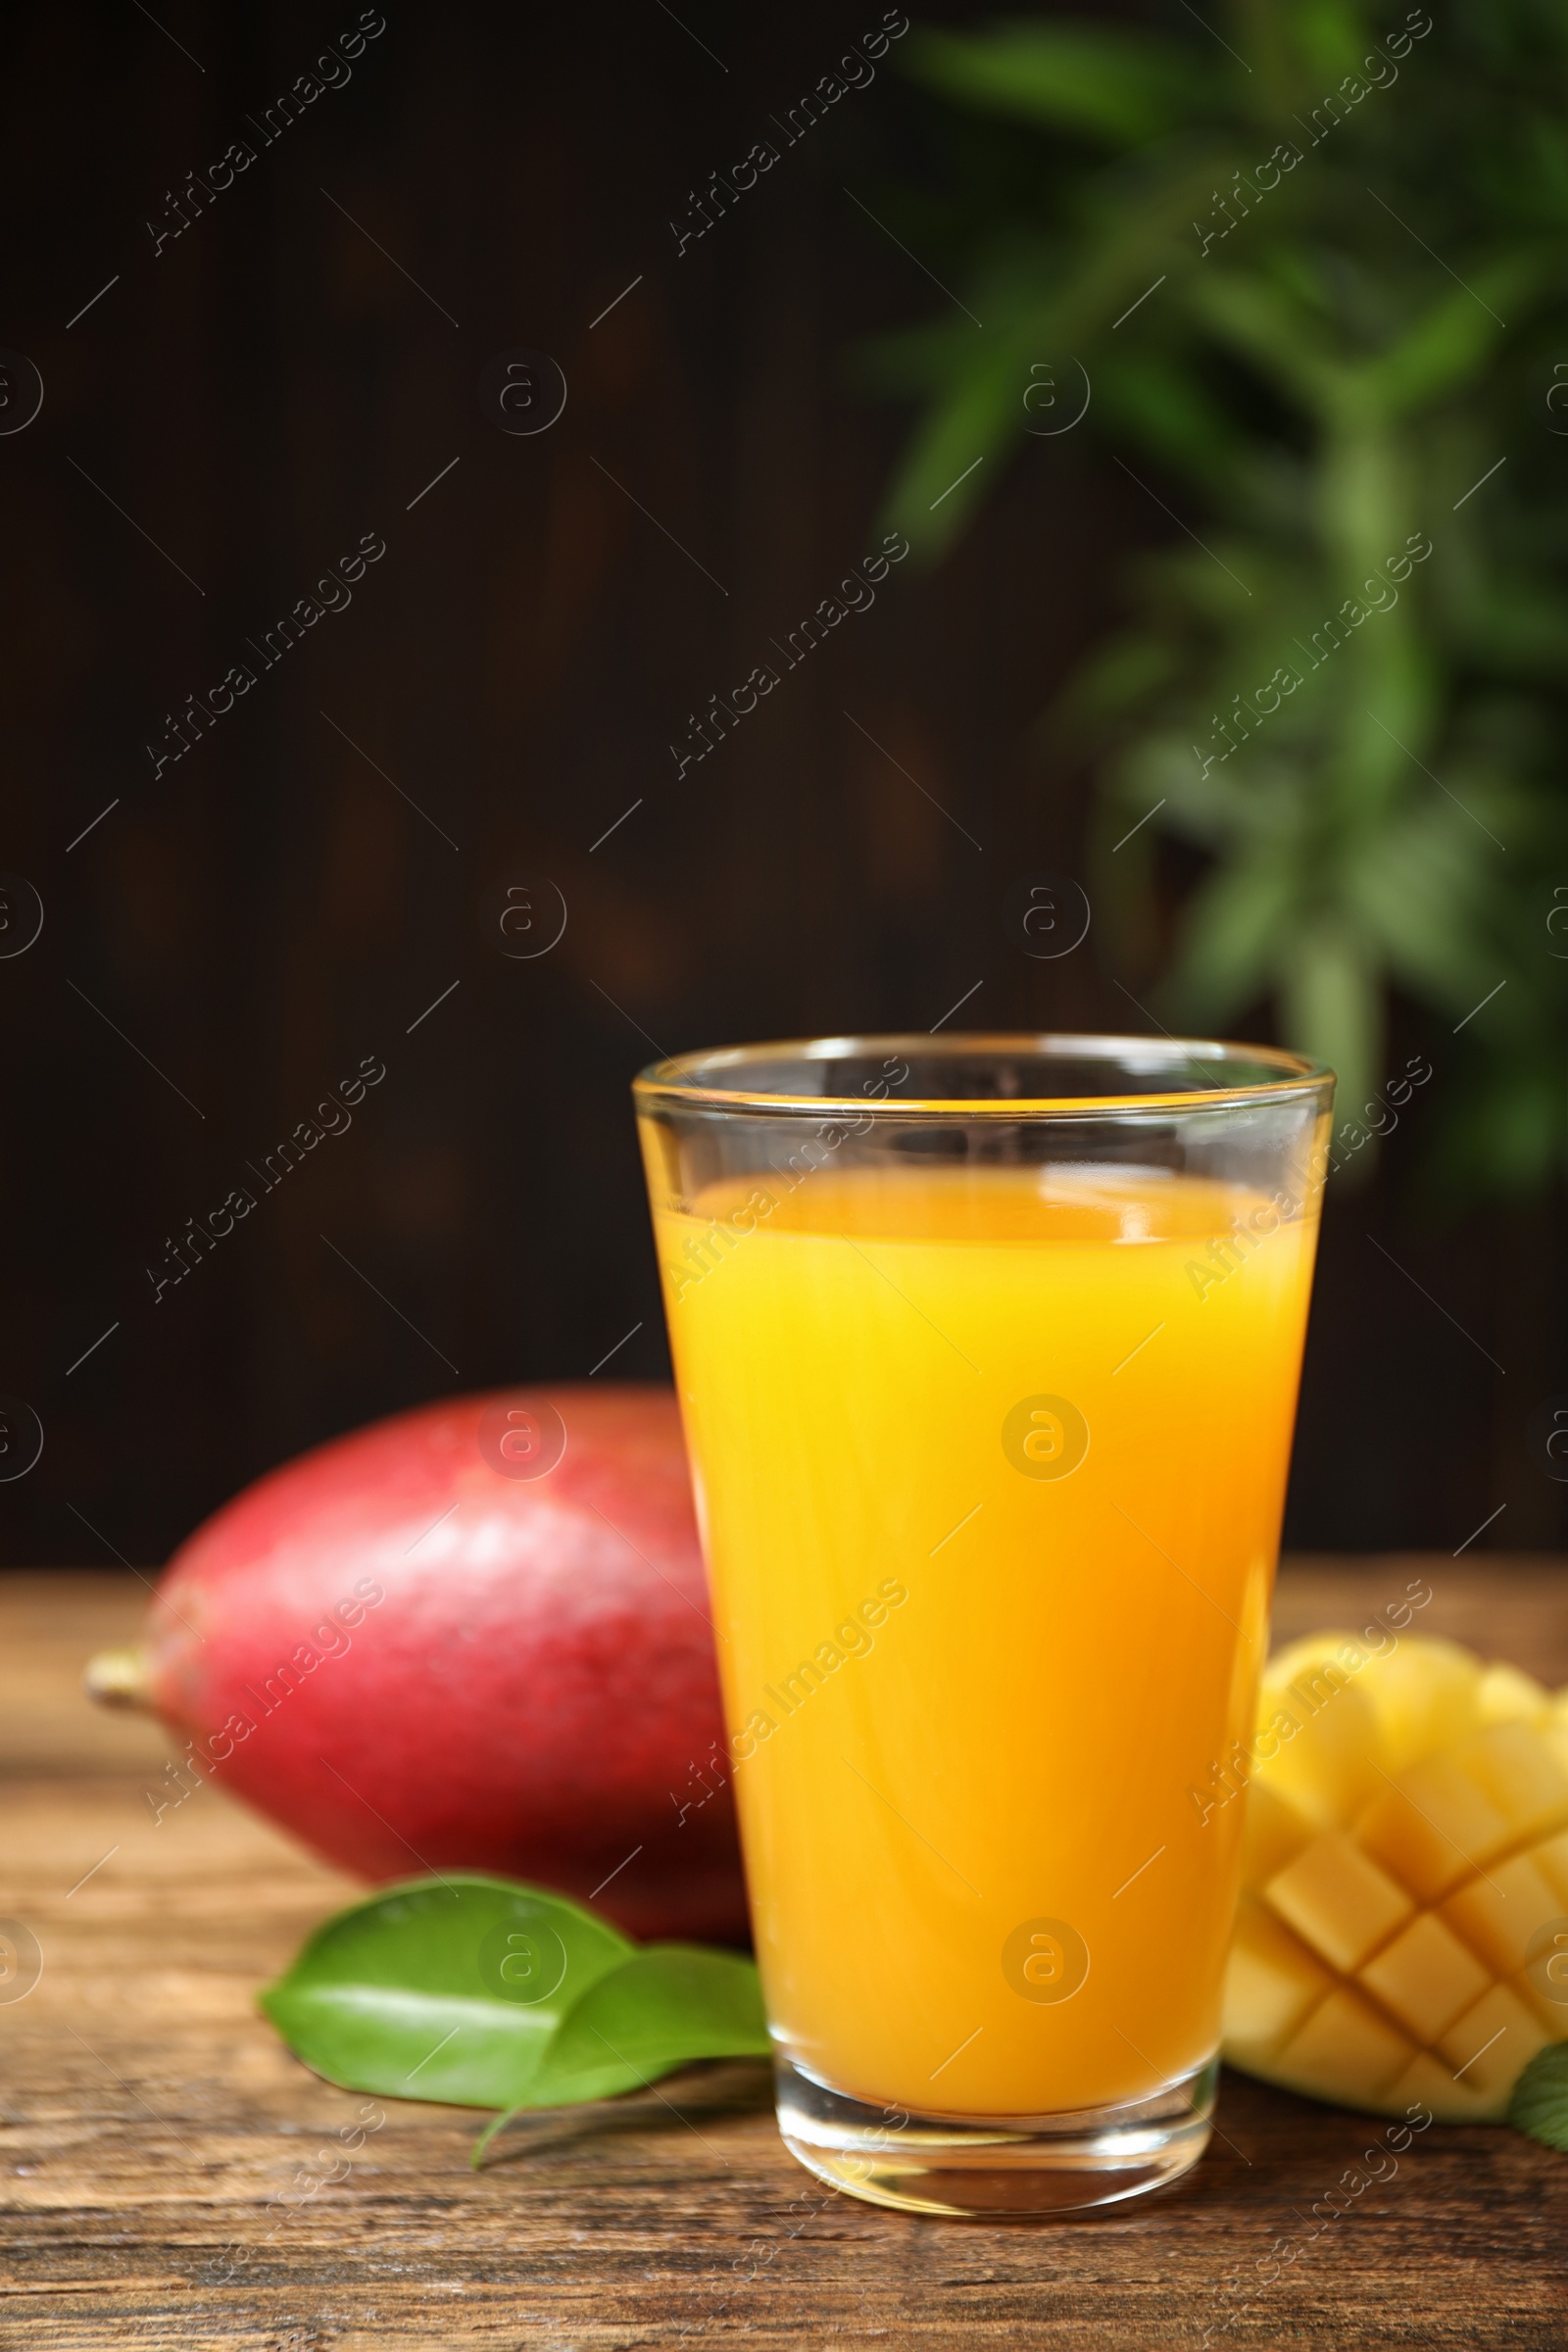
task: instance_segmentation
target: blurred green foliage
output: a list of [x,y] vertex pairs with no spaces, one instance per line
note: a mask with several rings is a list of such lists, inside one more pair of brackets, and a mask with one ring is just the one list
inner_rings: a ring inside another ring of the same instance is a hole
[[[1561,0],[1463,0],[1436,15],[1329,0],[1207,0],[1165,32],[1087,19],[1039,18],[967,36],[920,35],[909,66],[953,107],[961,169],[941,200],[910,196],[900,225],[962,289],[931,323],[877,345],[871,365],[882,383],[924,404],[893,504],[928,556],[947,546],[1012,459],[1071,470],[1096,437],[1183,526],[1131,567],[1127,615],[1050,717],[1057,749],[1093,746],[1099,778],[1095,894],[1127,973],[1147,985],[1154,832],[1168,827],[1203,854],[1152,1002],[1162,1021],[1214,1030],[1269,1000],[1284,1038],[1341,1072],[1340,1116],[1352,1119],[1383,1077],[1391,990],[1417,1004],[1450,1117],[1432,1166],[1449,1192],[1539,1190],[1565,1157],[1559,985],[1568,945],[1568,827],[1560,779],[1568,734],[1568,11]],[[1109,846],[1158,803],[1157,814],[1112,858]]]

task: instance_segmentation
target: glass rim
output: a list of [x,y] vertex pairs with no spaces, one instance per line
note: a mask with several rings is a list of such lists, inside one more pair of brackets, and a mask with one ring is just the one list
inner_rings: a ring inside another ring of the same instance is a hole
[[[1002,1121],[1216,1110],[1276,1103],[1316,1096],[1325,1103],[1336,1077],[1329,1065],[1281,1048],[1231,1041],[1102,1033],[959,1031],[943,1033],[857,1033],[701,1050],[662,1058],[638,1072],[632,1088],[639,1108],[676,1108],[820,1117],[843,1111],[884,1120],[957,1118]],[[700,1074],[740,1074],[750,1065],[917,1055],[979,1057],[1022,1052],[1041,1057],[1126,1065],[1132,1058],[1193,1069],[1200,1059],[1266,1067],[1277,1075],[1231,1084],[1213,1083],[1155,1091],[1114,1091],[1103,1094],[987,1097],[793,1094],[774,1087],[702,1083]]]

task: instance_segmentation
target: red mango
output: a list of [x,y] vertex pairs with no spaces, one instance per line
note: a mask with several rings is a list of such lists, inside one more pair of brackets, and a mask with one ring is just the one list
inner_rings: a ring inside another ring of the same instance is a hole
[[201,1526],[175,1553],[159,1587],[138,1667],[96,1661],[88,1682],[100,1695],[146,1698],[211,1775],[333,1862],[373,1881],[466,1867],[520,1877],[593,1902],[635,1936],[743,1940],[746,1913],[707,1591],[676,1403],[666,1389],[596,1383],[455,1397],[399,1414],[326,1444],[257,1481]]

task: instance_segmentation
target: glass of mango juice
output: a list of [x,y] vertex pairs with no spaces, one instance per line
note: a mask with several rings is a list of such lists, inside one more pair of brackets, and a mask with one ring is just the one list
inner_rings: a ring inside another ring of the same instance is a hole
[[1237,1897],[1243,1808],[1199,1808],[1190,1795],[1251,1731],[1267,1629],[1327,1151],[1332,1073],[1281,1051],[1162,1039],[958,1034],[839,1038],[692,1054],[652,1066],[634,1087],[673,1356],[709,1576],[756,1946],[776,2055],[780,2129],[793,2153],[821,2179],[884,2206],[948,2215],[1048,2214],[1110,2203],[1167,2183],[1197,2162],[1211,2129],[1223,1973]]

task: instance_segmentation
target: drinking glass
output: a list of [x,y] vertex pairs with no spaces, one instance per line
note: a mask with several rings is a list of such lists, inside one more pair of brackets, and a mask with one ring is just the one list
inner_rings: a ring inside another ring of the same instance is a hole
[[894,1035],[781,1043],[688,1054],[654,1065],[634,1085],[675,1369],[708,1566],[758,1959],[777,2055],[778,2112],[785,2142],[820,2178],[886,2206],[962,2216],[1054,2212],[1113,2202],[1168,2182],[1198,2160],[1208,2135],[1244,1809],[1211,1804],[1214,1772],[1250,1741],[1285,1489],[1328,1141],[1332,1073],[1290,1054],[1246,1045],[1092,1036]]

